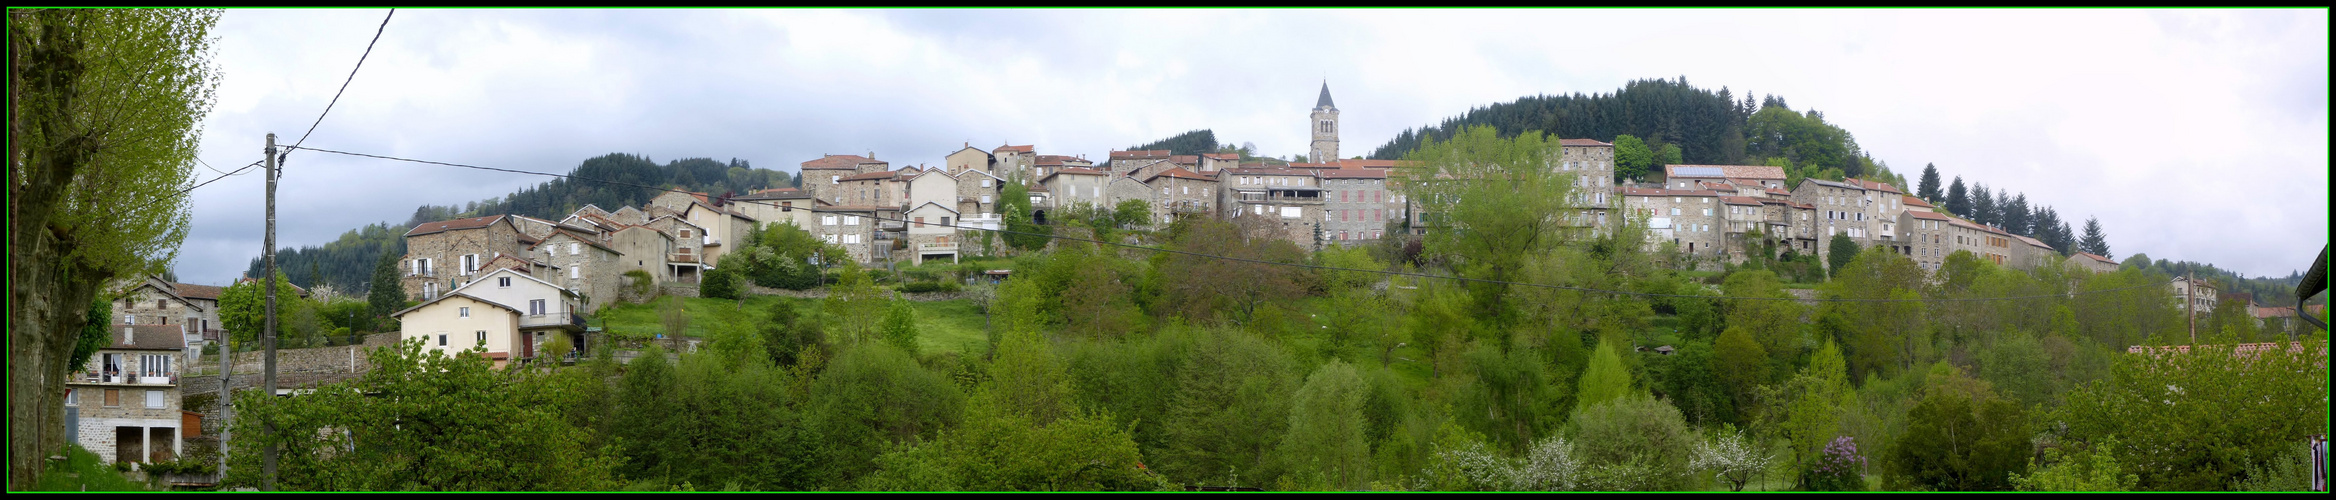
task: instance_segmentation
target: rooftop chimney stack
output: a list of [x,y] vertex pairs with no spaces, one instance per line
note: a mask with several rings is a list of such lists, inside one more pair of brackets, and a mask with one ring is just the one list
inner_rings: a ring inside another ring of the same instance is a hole
[[124,332],[122,343],[126,345],[134,344],[134,327],[128,327],[126,326],[123,331]]

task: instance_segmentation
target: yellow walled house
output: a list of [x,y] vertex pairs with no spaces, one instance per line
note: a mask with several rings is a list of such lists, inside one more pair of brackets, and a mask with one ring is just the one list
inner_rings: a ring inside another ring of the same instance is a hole
[[487,356],[498,369],[521,356],[515,350],[531,345],[521,339],[521,310],[459,292],[453,292],[393,314],[401,323],[401,341],[422,339],[424,349],[443,353],[466,351],[483,345]]

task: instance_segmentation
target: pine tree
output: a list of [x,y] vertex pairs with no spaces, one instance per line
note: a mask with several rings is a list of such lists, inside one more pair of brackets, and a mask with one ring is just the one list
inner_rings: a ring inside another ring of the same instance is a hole
[[1926,164],[1920,178],[1917,196],[1932,203],[1938,203],[1941,199],[1939,174],[1934,164]]
[[406,299],[397,272],[398,255],[385,253],[379,259],[373,272],[368,293],[369,310],[376,319],[387,316],[402,307]]
[[2031,216],[2029,205],[2023,192],[2011,200],[2008,205],[2001,206],[2003,226],[2007,231],[2023,236],[2035,237],[2043,228],[2039,228]]
[[1958,175],[1952,182],[1946,194],[1945,208],[1950,213],[1968,218],[1972,216],[1972,204],[1963,181]]
[[2089,217],[2084,226],[2084,232],[2080,247],[2084,252],[2093,254],[2105,258],[2112,258],[2109,245],[2106,241],[2102,228],[2096,217]]
[[1985,186],[1975,184],[1971,191],[1972,203],[1972,219],[1977,222],[1992,226],[2000,227],[2002,222],[2000,207],[1995,201],[1996,200]]

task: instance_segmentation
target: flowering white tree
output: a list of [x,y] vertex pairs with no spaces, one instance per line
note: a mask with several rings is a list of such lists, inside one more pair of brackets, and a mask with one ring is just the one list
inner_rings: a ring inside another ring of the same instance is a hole
[[1692,464],[1693,469],[1714,473],[1720,478],[1729,483],[1733,491],[1742,491],[1747,482],[1756,474],[1768,467],[1774,455],[1762,451],[1739,431],[1731,427],[1708,441],[1698,445]]

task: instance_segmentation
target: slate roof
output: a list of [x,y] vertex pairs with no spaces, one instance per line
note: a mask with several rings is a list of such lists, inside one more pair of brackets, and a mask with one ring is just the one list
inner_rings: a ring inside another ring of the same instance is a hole
[[222,287],[200,285],[181,283],[169,283],[175,294],[188,299],[204,299],[216,301],[223,290]]
[[[109,326],[106,332],[112,343],[104,349],[125,350],[183,350],[185,346],[184,330],[181,325],[134,325],[114,324]],[[130,343],[122,343],[122,335],[125,330],[133,332]]]
[[1373,169],[1345,169],[1329,169],[1318,171],[1321,178],[1328,179],[1385,179],[1387,175],[1386,171]]
[[1331,108],[1335,109],[1331,96],[1327,88],[1326,80],[1322,85],[1316,108]]
[[1178,167],[1180,168],[1171,168],[1156,174],[1150,178],[1145,180],[1146,182],[1163,177],[1168,177],[1206,181],[1214,179],[1209,176],[1200,174]]
[[[1781,167],[1740,165],[1667,165],[1665,169],[1666,178],[1675,177],[1695,177],[1738,178],[1764,180],[1783,180],[1788,178]],[[1683,173],[1680,169],[1687,169]],[[1717,169],[1715,171],[1704,169]]]
[[855,155],[825,155],[821,158],[807,161],[801,163],[801,169],[855,169],[857,165],[862,163],[875,162],[871,158]]
[[1578,147],[1611,147],[1612,143],[1603,142],[1590,139],[1585,139],[1576,138],[1572,139],[1560,139],[1561,146]]

